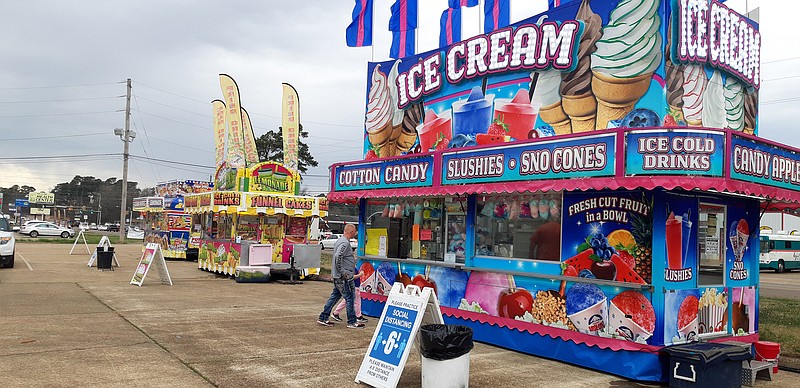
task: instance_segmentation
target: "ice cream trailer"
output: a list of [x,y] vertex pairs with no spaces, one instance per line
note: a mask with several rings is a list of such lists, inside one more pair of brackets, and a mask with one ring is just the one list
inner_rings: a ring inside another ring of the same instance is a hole
[[666,381],[663,347],[697,340],[753,342],[758,340],[759,224],[762,209],[800,207],[800,150],[758,137],[759,26],[720,3],[650,0],[589,2],[572,2],[507,27],[401,60],[368,64],[364,160],[332,164],[329,199],[359,206],[358,258],[365,273],[361,285],[365,313],[378,317],[393,282],[434,288],[446,322],[470,326],[477,340],[642,381]]

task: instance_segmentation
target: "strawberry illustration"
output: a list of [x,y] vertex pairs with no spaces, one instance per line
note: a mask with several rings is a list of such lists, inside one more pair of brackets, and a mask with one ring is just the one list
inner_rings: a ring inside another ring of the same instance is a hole
[[494,119],[492,123],[487,130],[487,134],[498,135],[507,135],[509,131],[508,126],[499,119]]
[[670,115],[666,115],[664,119],[664,126],[673,126],[677,125],[677,124],[674,118]]
[[375,150],[373,149],[371,149],[366,153],[365,160],[369,160],[378,158],[378,156]]
[[578,276],[578,272],[576,269],[573,265],[567,265],[564,263],[562,263],[563,276],[579,277]]
[[440,150],[444,150],[448,148],[449,140],[440,134],[438,139],[436,143],[434,145],[434,149],[438,151]]

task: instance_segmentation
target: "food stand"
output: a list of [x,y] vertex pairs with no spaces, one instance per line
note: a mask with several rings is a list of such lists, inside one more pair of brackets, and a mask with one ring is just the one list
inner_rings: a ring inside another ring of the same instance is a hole
[[182,181],[176,180],[157,184],[156,189],[157,197],[141,197],[133,199],[133,210],[140,213],[143,225],[144,235],[144,245],[151,242],[159,244],[166,259],[187,259],[196,260],[199,247],[198,240],[190,238],[190,231],[191,215],[185,213],[183,196],[189,193],[209,192],[213,186],[212,182],[190,180]]
[[199,245],[198,268],[227,275],[234,275],[238,265],[262,265],[282,269],[289,268],[293,244],[308,244],[312,218],[327,216],[327,200],[323,197],[298,196],[300,175],[275,162],[263,162],[248,168],[235,169],[222,166],[217,173],[216,184],[212,192],[185,196],[185,209],[192,217],[192,231],[198,233]]
[[394,281],[434,288],[447,323],[471,326],[477,340],[638,380],[664,382],[669,377],[662,362],[664,346],[697,340],[754,342],[758,340],[759,224],[762,208],[800,207],[800,150],[758,137],[759,35],[757,25],[720,3],[654,0],[591,2],[575,1],[502,29],[407,59],[368,64],[364,160],[332,164],[329,200],[359,205],[359,264],[365,272],[361,285],[364,313],[378,317]]

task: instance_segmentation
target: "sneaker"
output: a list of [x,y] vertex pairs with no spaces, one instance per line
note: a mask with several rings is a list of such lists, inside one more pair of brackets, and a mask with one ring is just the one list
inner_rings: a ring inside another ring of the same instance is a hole
[[365,326],[363,323],[357,322],[353,324],[349,324],[348,323],[347,328],[354,328],[352,329],[359,328],[364,328]]
[[360,316],[356,318],[356,321],[359,323],[367,323],[368,321],[369,320],[362,316]]
[[323,326],[330,327],[334,325],[334,323],[327,320],[323,321],[322,320],[318,320],[317,323]]
[[342,322],[342,320],[338,314],[332,314],[331,316],[335,321]]

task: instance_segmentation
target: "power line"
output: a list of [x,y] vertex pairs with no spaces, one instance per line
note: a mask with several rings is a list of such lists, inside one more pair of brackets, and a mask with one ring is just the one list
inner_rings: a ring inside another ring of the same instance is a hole
[[42,103],[63,102],[82,101],[93,100],[110,99],[114,99],[119,98],[125,96],[110,96],[106,97],[96,97],[78,98],[66,99],[44,100],[18,101],[0,101],[0,104],[15,104],[36,103]]
[[46,156],[32,156],[10,157],[0,157],[0,160],[36,160],[59,159],[67,159],[88,157],[111,156],[120,156],[120,153],[102,153],[100,154],[88,154],[68,155]]
[[202,168],[215,169],[215,167],[213,166],[202,165],[182,162],[166,160],[162,159],[146,157],[139,156],[130,154],[129,157],[147,161],[155,161],[167,163],[173,163],[179,165]]
[[61,88],[84,87],[96,86],[113,85],[125,82],[114,82],[112,83],[106,83],[84,84],[67,85],[53,86],[42,86],[20,87],[12,87],[0,88],[0,90],[14,90],[37,89],[44,89]]
[[44,136],[40,137],[20,138],[14,138],[10,139],[4,138],[0,138],[0,142],[5,141],[19,141],[36,140],[47,139],[68,138],[83,137],[103,135],[108,135],[104,132],[102,133],[76,134],[68,135]]
[[2,118],[18,118],[35,117],[58,116],[83,115],[99,114],[110,113],[117,113],[121,111],[117,110],[113,110],[111,111],[107,111],[85,112],[61,113],[46,113],[40,114],[18,115],[6,115],[0,116]]

